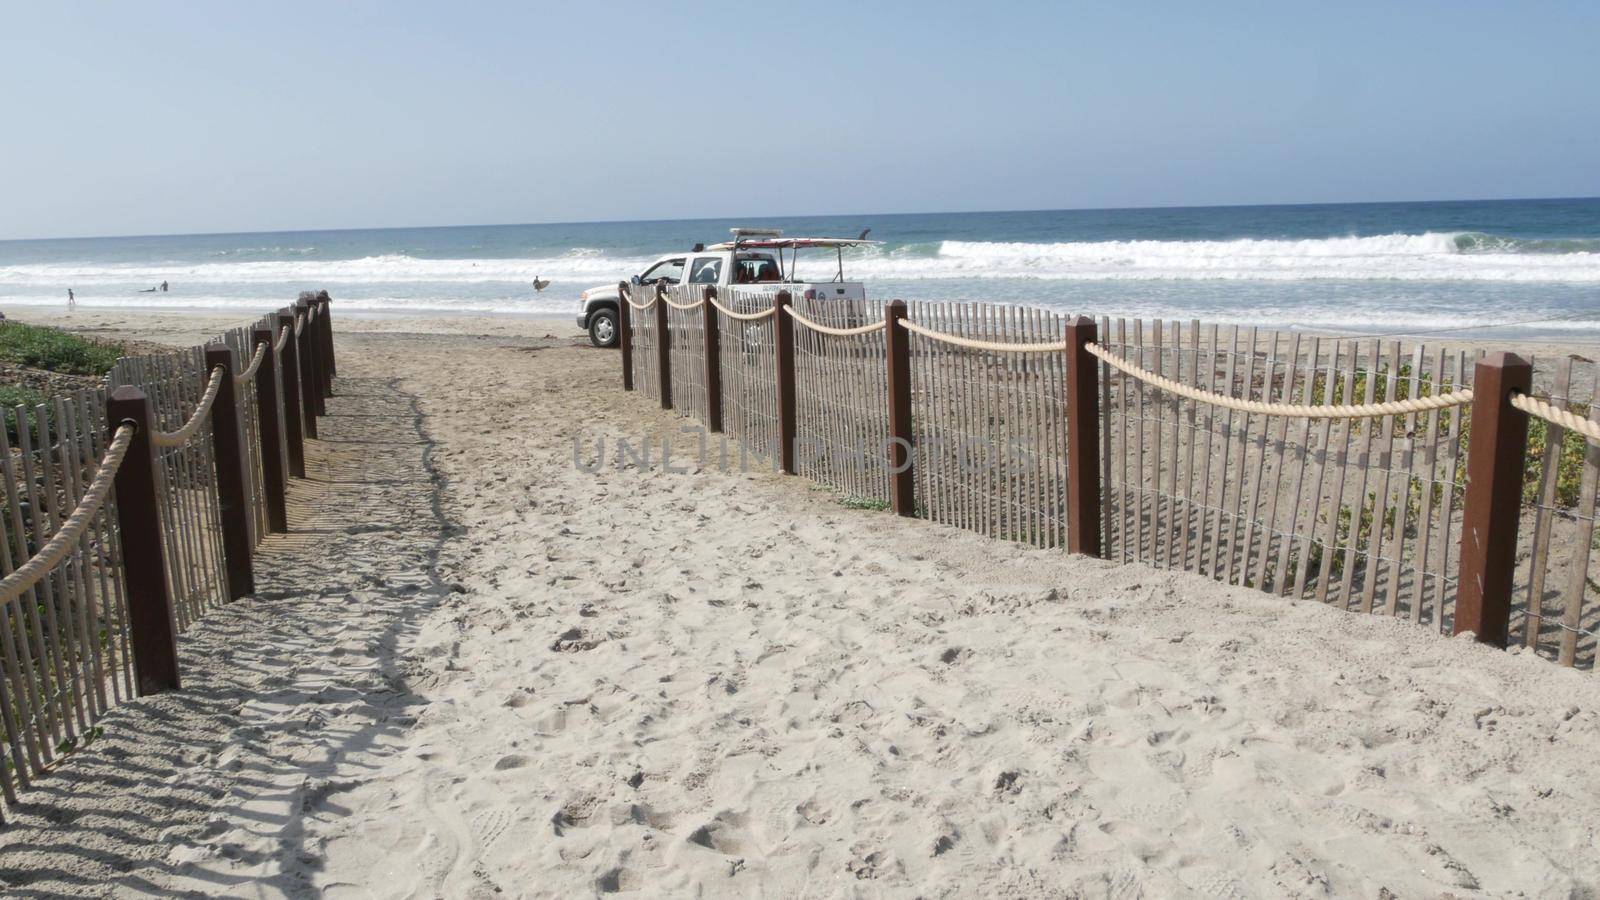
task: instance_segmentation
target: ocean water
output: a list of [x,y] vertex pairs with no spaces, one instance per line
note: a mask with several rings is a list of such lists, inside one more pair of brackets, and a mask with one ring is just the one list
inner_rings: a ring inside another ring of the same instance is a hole
[[[966,299],[1035,304],[1081,313],[1173,318],[1367,333],[1452,330],[1521,337],[1600,338],[1600,199],[1537,200],[881,215],[347,230],[0,242],[0,309],[63,305],[69,287],[82,307],[181,307],[254,310],[281,305],[305,288],[327,289],[345,312],[573,313],[582,288],[624,280],[661,254],[725,239],[731,225],[777,227],[792,235],[854,236],[867,227],[882,244],[845,253],[846,276],[866,282],[869,296],[943,300]],[[831,279],[837,262],[829,251],[801,251],[800,276]],[[553,283],[541,294],[530,285],[537,276]],[[141,293],[163,280],[171,286],[167,293]]]

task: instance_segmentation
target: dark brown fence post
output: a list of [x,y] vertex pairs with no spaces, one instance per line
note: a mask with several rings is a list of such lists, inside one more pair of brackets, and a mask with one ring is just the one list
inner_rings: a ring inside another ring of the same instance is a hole
[[291,307],[279,310],[277,317],[279,329],[288,328],[281,359],[283,404],[290,475],[294,477],[306,478],[303,439],[303,417],[301,407],[300,371],[297,343],[293,332],[295,316]]
[[621,355],[623,390],[628,391],[634,390],[633,354],[631,320],[631,308],[629,301],[631,286],[625,282],[619,282],[618,289],[617,322],[619,347]]
[[904,300],[895,299],[885,306],[885,327],[884,331],[887,365],[888,415],[888,436],[887,459],[890,469],[891,508],[899,516],[915,517],[915,474],[913,468],[913,430],[909,332],[897,323],[908,315]]
[[115,476],[115,492],[137,692],[142,696],[181,687],[176,650],[176,631],[171,606],[171,592],[165,564],[157,495],[155,451],[150,439],[155,422],[150,399],[138,388],[125,385],[117,387],[107,400],[107,422],[113,436],[122,423],[131,423],[136,430],[128,451]]
[[305,291],[295,305],[301,316],[301,331],[298,337],[301,370],[302,406],[306,413],[305,433],[308,438],[314,439],[318,437],[317,417],[326,414],[320,386],[321,380],[314,321],[315,310],[310,300],[311,294]]
[[1097,343],[1097,327],[1092,319],[1079,315],[1066,327],[1066,361],[1067,383],[1066,397],[1068,482],[1067,487],[1067,532],[1069,552],[1097,557],[1102,556],[1099,390],[1099,360],[1087,351],[1087,344]]
[[222,383],[210,414],[217,481],[218,505],[229,600],[236,599],[255,592],[248,503],[246,493],[248,478],[241,419],[238,412],[236,379],[237,355],[232,348],[218,343],[205,346],[205,357],[208,374],[219,367],[223,369]]
[[793,319],[784,311],[793,302],[789,291],[779,291],[774,298],[772,319],[774,332],[776,370],[776,395],[778,409],[779,453],[780,469],[787,474],[795,474],[796,411]]
[[722,386],[720,368],[720,341],[719,318],[712,302],[717,297],[716,288],[707,285],[703,293],[704,372],[707,408],[707,428],[712,433],[723,432],[723,415]]
[[1511,394],[1528,392],[1531,384],[1531,364],[1512,353],[1494,352],[1479,360],[1475,365],[1460,552],[1460,565],[1453,633],[1473,632],[1478,641],[1503,648],[1507,642],[1527,437],[1528,415],[1510,405]]
[[334,341],[331,320],[331,297],[325,289],[317,293],[317,300],[320,305],[319,318],[322,324],[325,349],[324,355],[328,395],[332,395],[332,379],[338,375],[335,362]]
[[284,533],[288,531],[286,508],[286,477],[281,445],[279,406],[279,387],[277,381],[272,328],[258,327],[252,331],[255,346],[265,345],[264,356],[255,377],[258,423],[258,433],[268,527],[269,532]]
[[667,306],[665,302],[665,285],[659,283],[654,287],[655,297],[654,314],[655,318],[660,400],[661,409],[673,409],[671,373],[671,337]]

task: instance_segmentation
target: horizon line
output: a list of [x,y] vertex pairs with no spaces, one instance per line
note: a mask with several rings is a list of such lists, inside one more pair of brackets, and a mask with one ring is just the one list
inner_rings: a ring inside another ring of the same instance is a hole
[[1374,200],[1329,202],[1233,203],[1187,205],[1156,204],[1127,206],[949,210],[854,213],[817,213],[695,216],[680,218],[586,219],[529,222],[511,222],[423,225],[357,226],[326,228],[295,228],[264,230],[232,230],[205,232],[168,232],[16,238],[0,238],[0,244],[38,242],[244,236],[249,235],[335,233],[367,231],[397,231],[431,229],[546,227],[569,225],[613,225],[742,220],[828,218],[854,216],[881,217],[1076,212],[1114,212],[1168,210],[1199,210],[1324,207],[1534,202],[1600,200],[1598,195],[1412,200]]

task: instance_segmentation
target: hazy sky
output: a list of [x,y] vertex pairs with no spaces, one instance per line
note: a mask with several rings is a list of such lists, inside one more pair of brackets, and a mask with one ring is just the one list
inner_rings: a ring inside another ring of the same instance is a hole
[[0,36],[0,238],[711,216],[1600,195],[1600,3],[1239,3],[743,3],[682,6],[589,2],[60,3],[5,0]]

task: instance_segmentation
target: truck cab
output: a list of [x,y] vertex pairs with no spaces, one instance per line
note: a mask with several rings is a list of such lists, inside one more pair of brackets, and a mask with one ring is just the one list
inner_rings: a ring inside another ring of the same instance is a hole
[[[655,260],[631,280],[638,286],[689,284],[773,292],[784,290],[810,300],[865,300],[864,284],[843,280],[843,247],[873,243],[865,239],[865,232],[857,239],[829,238],[786,238],[774,230],[734,228],[734,240],[709,246],[697,245],[686,253],[667,254]],[[588,332],[592,344],[598,347],[613,347],[617,341],[617,319],[620,300],[617,285],[595,287],[581,293],[577,323]],[[836,277],[830,281],[802,281],[794,277],[799,250],[808,248],[833,248],[837,255]]]

